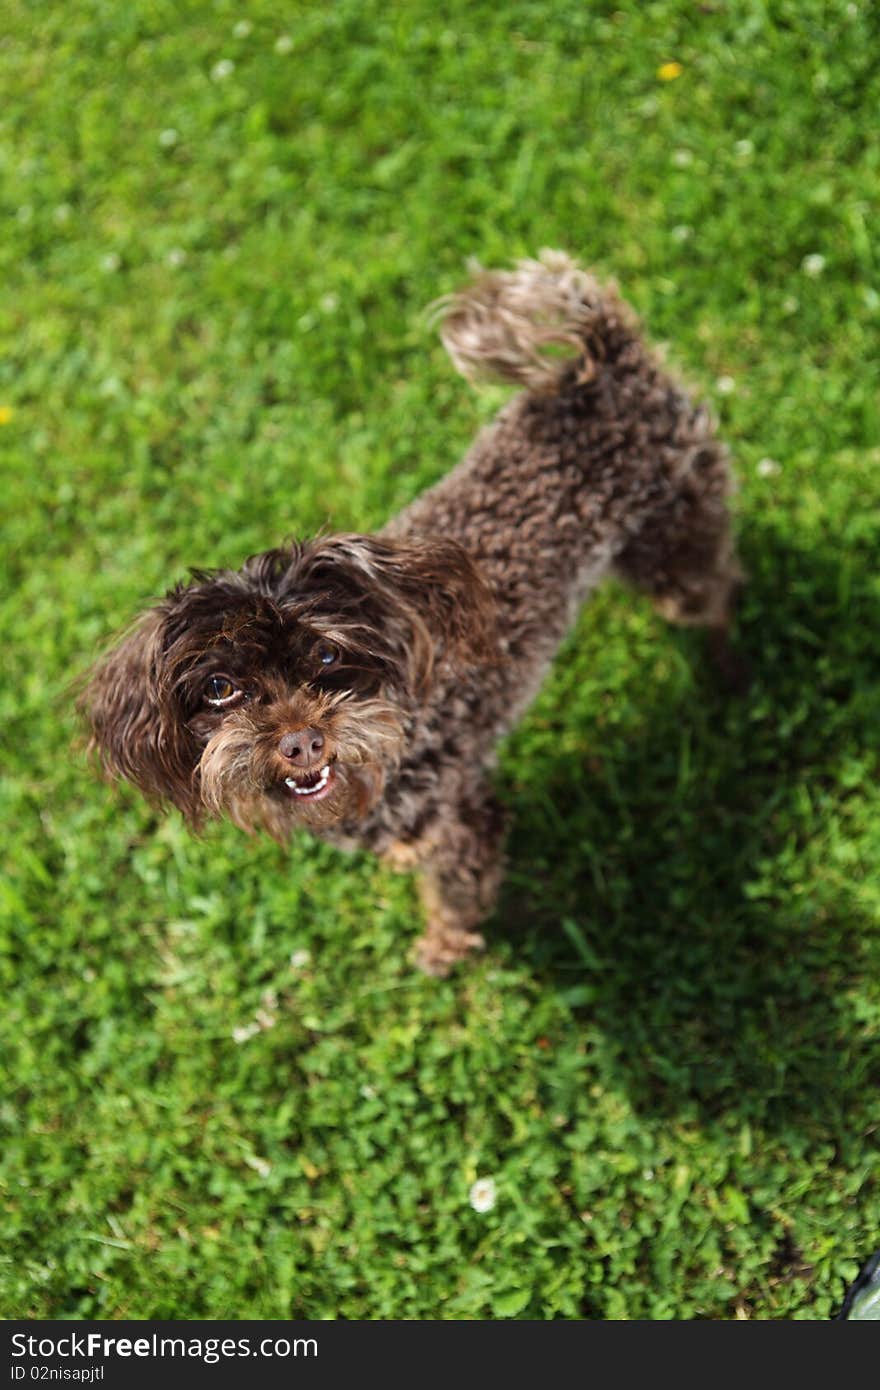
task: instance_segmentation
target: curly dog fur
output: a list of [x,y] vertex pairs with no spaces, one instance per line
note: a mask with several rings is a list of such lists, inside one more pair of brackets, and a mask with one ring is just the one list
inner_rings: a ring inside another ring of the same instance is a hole
[[338,535],[288,545],[248,560],[241,570],[201,573],[171,591],[95,669],[83,703],[106,770],[131,780],[154,800],[174,802],[195,826],[207,815],[227,815],[247,830],[262,828],[282,840],[300,826],[343,846],[370,848],[398,867],[419,871],[427,926],[416,947],[420,966],[438,976],[484,941],[478,929],[493,907],[502,873],[504,819],[488,781],[496,743],[522,716],[585,597],[611,571],[649,593],[666,619],[709,627],[722,661],[739,574],[729,530],[730,469],[705,408],[694,403],[646,346],[633,315],[616,294],[557,251],[508,272],[478,272],[468,287],[440,304],[443,342],[464,375],[515,382],[524,388],[484,430],[460,465],[372,536]]

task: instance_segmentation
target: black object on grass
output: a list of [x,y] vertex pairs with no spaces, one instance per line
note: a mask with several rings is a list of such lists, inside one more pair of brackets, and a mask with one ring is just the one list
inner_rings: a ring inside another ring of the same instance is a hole
[[880,1320],[880,1251],[877,1251],[867,1262],[854,1282],[847,1291],[843,1305],[835,1320]]

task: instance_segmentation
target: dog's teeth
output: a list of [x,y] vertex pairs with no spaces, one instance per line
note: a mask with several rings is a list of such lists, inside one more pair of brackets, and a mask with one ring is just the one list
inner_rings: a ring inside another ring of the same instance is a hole
[[294,778],[289,778],[285,779],[285,784],[294,791],[296,795],[304,796],[313,794],[322,789],[327,785],[329,778],[330,770],[330,766],[326,765],[319,773],[319,779],[314,785],[306,787],[300,787]]

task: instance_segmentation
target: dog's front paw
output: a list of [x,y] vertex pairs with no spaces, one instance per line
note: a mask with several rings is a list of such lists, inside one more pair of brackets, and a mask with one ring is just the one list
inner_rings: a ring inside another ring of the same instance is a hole
[[482,934],[444,927],[437,929],[429,928],[416,943],[414,950],[414,962],[425,974],[437,978],[445,978],[457,963],[473,952],[485,949],[485,941]]

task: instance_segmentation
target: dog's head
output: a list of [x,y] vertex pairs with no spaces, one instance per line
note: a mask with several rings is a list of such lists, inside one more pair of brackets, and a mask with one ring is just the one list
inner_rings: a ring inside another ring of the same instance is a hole
[[430,539],[395,542],[375,537],[339,534],[253,556],[240,571],[197,573],[150,610],[93,672],[81,703],[91,729],[91,742],[109,773],[132,780],[151,800],[174,802],[196,826],[207,816],[227,815],[245,829],[263,828],[282,839],[299,823],[316,829],[362,816],[381,794],[387,774],[398,763],[414,713],[440,671],[485,660],[493,646],[491,595],[469,555],[455,542]]

